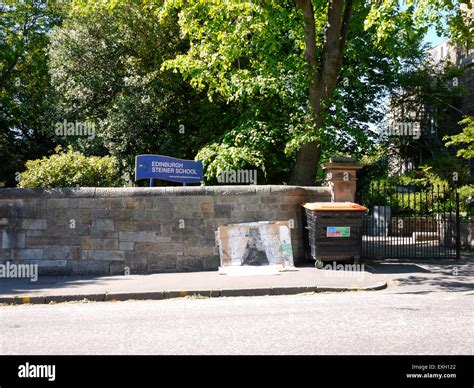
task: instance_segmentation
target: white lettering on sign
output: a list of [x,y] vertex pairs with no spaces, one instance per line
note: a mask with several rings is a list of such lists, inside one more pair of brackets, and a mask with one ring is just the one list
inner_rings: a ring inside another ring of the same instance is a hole
[[183,163],[171,162],[153,161],[151,166],[171,167],[183,167],[184,165]]
[[160,173],[176,174],[199,175],[195,169],[188,169],[184,168],[184,163],[172,163],[168,162],[152,161],[152,167],[151,171],[155,173],[157,172]]

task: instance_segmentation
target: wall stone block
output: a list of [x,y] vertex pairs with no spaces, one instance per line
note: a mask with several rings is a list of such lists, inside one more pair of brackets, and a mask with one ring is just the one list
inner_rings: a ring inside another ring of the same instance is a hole
[[[283,186],[175,186],[177,187],[109,188],[26,189],[0,189],[0,262],[13,261],[24,263],[38,263],[41,275],[110,275],[124,275],[125,266],[133,273],[216,270],[220,264],[215,238],[215,232],[219,226],[235,223],[258,221],[285,221],[293,219],[295,228],[291,232],[295,261],[303,254],[300,203],[312,201],[331,201],[330,188]],[[71,229],[71,219],[75,225]]]

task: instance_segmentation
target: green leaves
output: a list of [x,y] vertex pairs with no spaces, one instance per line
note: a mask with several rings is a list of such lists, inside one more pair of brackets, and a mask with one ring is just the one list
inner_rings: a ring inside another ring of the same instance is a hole
[[122,168],[131,171],[135,155],[142,153],[156,153],[185,158],[192,158],[200,147],[210,141],[210,133],[219,134],[218,125],[224,120],[213,118],[220,110],[220,104],[210,105],[205,95],[198,92],[182,79],[182,75],[162,68],[163,62],[186,51],[187,45],[179,36],[179,29],[176,16],[169,14],[159,19],[156,15],[161,3],[141,1],[110,2],[78,1],[61,28],[56,29],[52,35],[50,70],[52,81],[59,98],[58,108],[65,119],[73,121],[91,117],[96,124],[98,135],[94,141],[73,142],[75,148],[87,154],[109,154],[116,157]]
[[119,186],[123,184],[122,180],[120,176],[119,167],[116,161],[113,157],[86,157],[82,153],[73,151],[72,147],[68,147],[66,151],[62,151],[59,146],[54,154],[48,158],[27,161],[26,166],[26,170],[20,176],[19,187],[42,188],[71,187],[79,186],[82,187],[108,187]]
[[205,167],[205,181],[209,182],[215,180],[222,171],[231,170],[238,170],[250,167],[260,167],[264,172],[263,159],[261,152],[252,149],[248,147],[235,147],[222,144],[214,143],[203,148],[196,156],[196,160],[202,160]]
[[[404,76],[403,67],[416,66],[422,50],[421,42],[428,25],[433,24],[461,39],[471,27],[464,22],[460,3],[449,0],[375,0],[368,3],[355,1],[341,72],[330,76],[337,82],[335,90],[323,103],[327,110],[320,128],[315,128],[308,105],[308,88],[310,77],[305,59],[305,36],[303,15],[293,1],[273,0],[260,1],[248,0],[76,0],[64,2],[58,0],[46,3],[39,1],[18,2],[17,8],[2,13],[0,20],[0,164],[4,166],[0,180],[12,186],[14,173],[20,171],[27,154],[34,158],[50,153],[56,143],[71,144],[85,155],[113,155],[121,169],[131,169],[134,156],[139,153],[159,153],[184,158],[203,157],[208,168],[207,178],[210,183],[222,169],[259,168],[268,183],[287,182],[288,173],[302,144],[317,142],[321,145],[322,159],[339,152],[360,156],[371,152],[377,140],[369,124],[377,124],[382,118],[383,97],[398,87],[410,87],[411,80]],[[96,125],[97,136],[94,140],[53,137],[53,121],[89,121]],[[312,0],[315,15],[316,57],[321,57],[327,23],[328,0]],[[24,39],[21,26],[32,24],[28,39]]]
[[48,58],[46,54],[49,41],[48,34],[51,28],[60,23],[62,16],[61,11],[52,4],[37,0],[32,0],[23,2],[19,1],[10,6],[0,3],[0,166],[0,181],[5,182],[7,186],[14,186],[16,173],[22,170],[24,162],[29,158],[39,157],[45,154],[54,146],[53,139],[52,124],[54,118],[53,109],[54,99],[47,68]]
[[449,36],[454,43],[472,45],[474,21],[467,11],[471,9],[466,5],[471,3],[470,0],[457,1],[447,0],[406,0],[402,1],[394,0],[380,0],[371,2],[370,12],[365,22],[366,29],[375,28],[378,40],[382,44],[386,44],[391,41],[390,37],[397,34],[402,31],[409,34],[419,31],[426,31],[426,27],[435,27],[439,35]]
[[445,137],[444,140],[450,140],[444,145],[449,146],[458,146],[462,147],[457,151],[457,156],[464,158],[469,159],[474,157],[474,117],[468,116],[459,122],[460,125],[465,125],[464,129],[459,134]]
[[[165,9],[174,8],[178,15],[182,35],[189,40],[189,48],[186,53],[164,62],[163,69],[176,69],[195,87],[200,90],[206,89],[210,100],[217,96],[228,101],[241,101],[259,95],[271,96],[289,92],[288,78],[303,69],[304,61],[302,55],[303,41],[302,28],[296,7],[284,5],[279,2],[229,1],[220,3],[213,1],[203,2],[195,0],[187,2],[165,1]],[[280,55],[285,51],[286,56]]]

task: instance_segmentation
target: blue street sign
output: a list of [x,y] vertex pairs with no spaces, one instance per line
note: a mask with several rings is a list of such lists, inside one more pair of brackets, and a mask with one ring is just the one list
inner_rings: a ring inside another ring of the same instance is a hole
[[194,183],[202,181],[203,175],[203,170],[202,161],[196,161],[179,159],[160,155],[138,155],[135,159],[135,181],[142,179],[150,179],[150,186],[152,179],[159,179],[176,182],[187,183]]

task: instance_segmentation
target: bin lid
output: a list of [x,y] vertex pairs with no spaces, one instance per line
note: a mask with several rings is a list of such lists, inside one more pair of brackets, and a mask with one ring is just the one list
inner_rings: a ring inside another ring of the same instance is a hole
[[367,208],[361,205],[355,203],[349,202],[314,202],[310,203],[304,203],[302,206],[309,210],[318,211],[367,211]]

